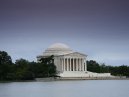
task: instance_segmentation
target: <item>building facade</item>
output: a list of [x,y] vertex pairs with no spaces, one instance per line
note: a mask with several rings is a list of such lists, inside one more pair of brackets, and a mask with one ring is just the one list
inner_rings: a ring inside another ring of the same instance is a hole
[[49,47],[44,51],[42,55],[37,56],[37,61],[38,61],[43,57],[47,57],[53,55],[54,55],[54,64],[55,64],[57,68],[58,74],[61,77],[109,77],[110,75],[110,73],[95,73],[88,71],[87,70],[87,65],[86,63],[87,57],[88,56],[79,52],[75,52],[66,45],[61,43],[57,43],[55,44],[54,44]]

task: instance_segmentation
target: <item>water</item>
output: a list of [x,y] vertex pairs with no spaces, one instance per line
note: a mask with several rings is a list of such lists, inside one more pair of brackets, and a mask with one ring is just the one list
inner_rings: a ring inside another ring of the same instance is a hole
[[81,80],[79,81],[61,81],[43,82],[16,82],[4,83],[0,83],[0,97],[129,97],[129,80]]

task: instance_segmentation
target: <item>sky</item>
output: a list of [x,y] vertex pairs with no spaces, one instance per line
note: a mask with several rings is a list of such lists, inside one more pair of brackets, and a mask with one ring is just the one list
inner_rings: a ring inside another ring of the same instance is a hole
[[8,52],[14,62],[18,59],[22,58],[26,59],[30,61],[36,61],[36,56],[41,55],[44,51],[46,49],[51,45],[55,43],[63,43],[67,45],[74,50],[88,55],[87,60],[94,60],[100,63],[104,63],[107,65],[117,66],[122,65],[129,65],[129,0],[0,0],[0,50]]

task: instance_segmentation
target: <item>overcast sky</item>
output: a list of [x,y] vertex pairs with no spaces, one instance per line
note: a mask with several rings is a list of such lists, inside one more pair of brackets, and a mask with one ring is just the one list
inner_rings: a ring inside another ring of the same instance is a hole
[[104,63],[108,65],[129,65],[129,0],[0,0],[0,50],[7,51],[12,58],[15,63],[15,59],[24,58],[30,61],[36,61],[36,56],[43,53],[45,49],[54,43],[60,43],[58,42],[64,43],[74,50],[88,55],[88,60],[92,59],[100,63]]

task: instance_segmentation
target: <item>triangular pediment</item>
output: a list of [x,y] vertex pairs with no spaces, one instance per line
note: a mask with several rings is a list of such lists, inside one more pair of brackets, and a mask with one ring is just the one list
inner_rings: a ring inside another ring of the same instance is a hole
[[77,52],[72,52],[74,53],[71,53],[63,55],[64,56],[75,56],[82,57],[86,57],[87,55]]

